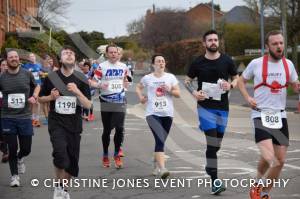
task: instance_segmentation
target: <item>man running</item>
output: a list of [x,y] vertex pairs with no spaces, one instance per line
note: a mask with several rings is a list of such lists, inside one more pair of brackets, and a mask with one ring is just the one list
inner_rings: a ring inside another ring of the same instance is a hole
[[77,177],[79,172],[79,165],[78,167],[79,158],[80,144],[82,128],[82,120],[81,116],[82,106],[88,109],[92,107],[89,85],[85,76],[81,73],[74,70],[75,64],[75,51],[70,47],[67,46],[61,49],[60,56],[61,67],[59,70],[49,74],[46,78],[41,91],[39,101],[43,103],[50,102],[50,109],[48,121],[48,129],[53,149],[53,153],[52,153],[55,170],[55,174],[57,179],[60,183],[55,187],[54,192],[53,199],[70,198],[69,194],[63,186],[63,180],[70,180],[72,176]]
[[33,75],[31,73],[20,67],[20,62],[18,53],[14,50],[11,50],[6,53],[8,69],[0,77],[0,90],[3,96],[3,102],[1,115],[2,121],[2,132],[8,145],[9,159],[9,164],[12,177],[11,178],[10,187],[16,187],[20,186],[20,179],[19,174],[25,173],[25,169],[24,158],[30,154],[31,150],[33,131],[31,117],[30,104],[35,104],[40,90],[40,86],[36,85]]
[[[41,85],[41,80],[40,75],[42,75],[43,74],[42,69],[42,65],[39,63],[37,63],[36,56],[34,53],[30,53],[29,56],[29,62],[23,65],[23,69],[24,68],[32,73],[36,82],[36,84]],[[31,108],[32,110],[32,123],[34,127],[40,127],[39,113],[40,111],[40,104],[38,103],[34,103]]]
[[115,128],[114,142],[115,146],[114,155],[115,167],[118,169],[123,167],[123,162],[119,153],[120,147],[122,143],[124,135],[124,124],[126,108],[125,89],[128,85],[128,81],[127,76],[129,74],[126,65],[118,61],[120,57],[119,58],[118,46],[111,44],[106,47],[106,52],[108,60],[100,64],[98,68],[94,73],[94,80],[90,82],[92,87],[100,88],[101,115],[103,126],[102,142],[103,146],[103,157],[102,162],[104,167],[110,167],[109,155],[108,150],[110,142],[110,138],[111,130]]
[[[207,144],[206,157],[206,166],[205,168],[207,173],[211,178],[213,184],[211,193],[217,195],[226,189],[218,178],[217,152],[220,150],[221,144],[225,131],[227,125],[229,108],[228,91],[236,86],[238,77],[236,68],[231,58],[228,56],[219,52],[219,39],[218,34],[215,30],[210,30],[203,35],[203,44],[206,50],[205,55],[199,57],[193,61],[189,68],[185,82],[185,86],[198,102],[198,106],[197,106],[200,125],[199,127],[205,134]],[[198,85],[198,89],[193,88],[192,80],[197,77]],[[230,84],[227,80],[231,78],[232,82]]]
[[[273,180],[279,177],[285,161],[287,148],[289,144],[289,133],[285,110],[286,104],[287,88],[290,83],[293,87],[295,92],[298,92],[299,86],[298,76],[292,62],[283,56],[284,48],[284,39],[282,33],[279,31],[271,31],[266,36],[265,44],[268,51],[268,53],[262,57],[252,60],[242,74],[238,82],[239,88],[242,94],[253,110],[251,115],[254,125],[255,137],[255,141],[260,151],[260,158],[257,169],[257,180],[264,178]],[[251,199],[270,199],[269,193],[272,187],[272,184],[266,187],[261,187],[257,186],[250,189],[250,195]],[[245,84],[249,79],[254,79],[254,97],[251,97],[246,89]]]

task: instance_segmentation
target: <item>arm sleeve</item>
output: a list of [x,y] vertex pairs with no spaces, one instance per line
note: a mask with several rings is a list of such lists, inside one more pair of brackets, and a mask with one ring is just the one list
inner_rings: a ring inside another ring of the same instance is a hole
[[253,78],[254,74],[255,61],[254,63],[253,59],[248,65],[245,70],[244,70],[242,74],[243,78],[249,80]]

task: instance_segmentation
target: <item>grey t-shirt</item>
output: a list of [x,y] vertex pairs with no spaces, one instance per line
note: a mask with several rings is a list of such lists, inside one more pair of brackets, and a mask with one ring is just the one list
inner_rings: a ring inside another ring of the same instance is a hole
[[1,116],[3,118],[31,119],[31,114],[30,107],[28,102],[28,98],[33,94],[33,91],[36,85],[33,75],[28,71],[20,67],[18,74],[11,74],[7,71],[0,75],[0,90],[3,95],[3,102]]

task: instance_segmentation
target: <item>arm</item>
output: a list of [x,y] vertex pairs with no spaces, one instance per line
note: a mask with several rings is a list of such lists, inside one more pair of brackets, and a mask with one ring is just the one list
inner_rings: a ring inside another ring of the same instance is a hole
[[80,91],[75,83],[68,83],[67,86],[67,90],[73,92],[76,96],[84,108],[89,109],[92,107],[92,103],[91,100],[90,100]]
[[241,93],[245,99],[253,109],[254,108],[257,106],[255,99],[250,96],[246,88],[246,82],[249,81],[242,76],[241,76],[238,78],[237,85]]
[[144,86],[140,83],[138,83],[136,87],[136,93],[139,99],[142,104],[146,103],[147,99],[147,97],[142,94],[142,92],[144,88]]
[[194,87],[192,83],[193,79],[189,78],[191,77],[186,76],[185,80],[184,84],[185,82],[185,86],[190,93],[198,100],[201,101],[205,100],[205,93],[202,91],[197,91]]
[[300,87],[300,83],[298,79],[296,82],[292,82],[291,85],[293,89],[293,90],[295,93],[299,93]]
[[178,98],[180,97],[180,89],[178,84],[177,84],[173,86],[172,87],[170,91],[170,94],[175,97]]

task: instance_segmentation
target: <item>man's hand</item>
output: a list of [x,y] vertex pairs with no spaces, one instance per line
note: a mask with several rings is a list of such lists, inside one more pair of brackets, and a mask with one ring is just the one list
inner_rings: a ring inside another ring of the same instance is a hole
[[256,108],[257,104],[255,99],[249,96],[247,99],[248,104],[252,107],[250,108]]
[[29,98],[28,97],[28,102],[31,104],[36,104],[37,102],[36,98],[33,96]]
[[52,98],[50,99],[55,100],[59,97],[60,97],[59,91],[55,88],[54,87],[51,91],[51,95],[50,93],[51,97]]
[[204,101],[206,98],[206,93],[204,91],[200,90],[201,91],[195,91],[193,92],[193,96],[199,101]]
[[75,94],[76,95],[80,95],[81,93],[81,91],[80,91],[75,83],[68,83],[67,86],[67,90]]
[[225,80],[222,80],[221,84],[221,88],[225,91],[229,91],[231,88],[231,84]]

